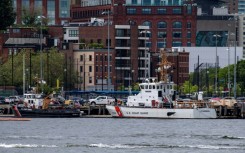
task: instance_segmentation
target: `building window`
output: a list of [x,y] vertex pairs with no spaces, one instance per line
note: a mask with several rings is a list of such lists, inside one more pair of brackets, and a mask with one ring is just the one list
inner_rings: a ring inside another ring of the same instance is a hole
[[92,77],[89,77],[89,83],[92,83]]
[[188,41],[187,44],[188,47],[191,47],[191,42]]
[[103,61],[103,55],[100,56],[100,61]]
[[157,10],[157,14],[166,14],[167,13],[167,9],[165,8],[158,8]]
[[146,47],[151,48],[152,47],[152,43],[147,41],[146,43]]
[[[108,39],[106,39],[106,46],[108,46]],[[111,46],[111,39],[109,39],[109,46]]]
[[89,55],[89,61],[92,61],[92,55]]
[[68,17],[70,16],[69,11],[70,13],[70,6],[69,8],[70,4],[70,0],[60,0],[60,12],[59,16],[63,18]]
[[167,36],[167,32],[159,31],[157,35],[158,35],[158,38],[166,38]]
[[83,55],[80,55],[80,61],[83,61]]
[[13,33],[20,33],[20,29],[13,29]]
[[92,72],[92,66],[89,66],[89,72]]
[[144,26],[147,26],[152,27],[152,23],[150,21],[146,21],[145,22],[144,21],[142,25]]
[[182,28],[182,23],[180,22],[174,22],[173,24],[173,28]]
[[187,28],[190,29],[191,27],[191,22],[187,22]]
[[182,45],[181,41],[173,41],[172,44],[173,47],[178,47],[182,46]]
[[142,0],[143,4],[143,6],[146,6],[149,5],[147,6],[151,5],[151,0]]
[[136,14],[136,8],[127,8],[127,14]]
[[142,10],[142,14],[151,14],[151,9],[149,8],[143,8]]
[[50,26],[50,24],[53,25],[55,24],[55,1],[53,0],[47,0],[47,17],[49,20],[48,19],[49,23]]
[[98,55],[96,55],[96,63],[98,60]]
[[132,4],[137,4],[137,0],[132,0]]
[[97,65],[96,67],[96,71],[97,73],[99,69]]
[[187,38],[191,38],[191,32],[189,30],[187,33]]
[[182,37],[182,33],[178,31],[174,31],[173,34],[173,38],[181,38]]
[[29,8],[30,4],[29,0],[22,0],[22,8],[26,9]]
[[192,14],[192,6],[189,4],[187,7],[187,14]]
[[166,42],[164,41],[158,41],[157,44],[157,48],[165,48],[166,46]]
[[182,12],[181,8],[173,8],[173,14],[181,14]]
[[78,30],[69,30],[69,37],[78,37]]
[[157,26],[159,27],[157,28],[167,28],[167,23],[165,22],[160,21],[162,22],[158,22]]
[[80,66],[80,72],[83,72],[83,66]]

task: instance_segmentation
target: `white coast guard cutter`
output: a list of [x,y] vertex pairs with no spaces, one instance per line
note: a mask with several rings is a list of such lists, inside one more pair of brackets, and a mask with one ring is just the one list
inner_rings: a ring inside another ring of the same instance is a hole
[[124,118],[216,118],[216,112],[214,108],[209,108],[207,103],[202,101],[197,101],[182,102],[172,101],[172,97],[174,94],[174,88],[173,90],[174,83],[169,81],[167,74],[167,70],[171,65],[167,60],[164,50],[162,53],[162,61],[160,65],[161,69],[161,81],[157,81],[157,79],[151,78],[147,79],[144,83],[139,84],[140,91],[137,95],[129,96],[127,100],[126,106],[120,105],[107,105],[106,107],[109,112],[113,117]]

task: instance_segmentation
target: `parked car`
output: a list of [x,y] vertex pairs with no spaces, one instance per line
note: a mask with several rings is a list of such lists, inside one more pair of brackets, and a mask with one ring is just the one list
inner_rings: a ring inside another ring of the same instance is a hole
[[10,96],[6,98],[5,97],[5,102],[8,103],[23,103],[23,99],[19,96]]
[[99,96],[94,99],[89,99],[89,102],[87,102],[91,105],[103,105],[110,104],[115,102],[115,98],[107,96]]
[[5,102],[5,97],[1,96],[0,97],[0,104],[4,104]]

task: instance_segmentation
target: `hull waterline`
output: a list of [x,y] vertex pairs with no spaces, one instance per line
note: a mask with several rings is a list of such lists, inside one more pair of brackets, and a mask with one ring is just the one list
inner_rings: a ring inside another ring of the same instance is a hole
[[200,118],[207,119],[211,118],[209,119],[217,118],[215,109],[209,108],[203,108],[183,109],[174,109],[168,108],[170,109],[162,108],[145,108],[120,106],[116,106],[108,105],[106,107],[109,112],[112,116],[112,117],[127,118],[163,118],[190,119]]

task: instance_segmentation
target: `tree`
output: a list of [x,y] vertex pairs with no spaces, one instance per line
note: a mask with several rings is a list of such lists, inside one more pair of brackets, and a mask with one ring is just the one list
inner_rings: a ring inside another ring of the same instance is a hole
[[14,11],[12,4],[12,0],[0,0],[0,20],[1,18],[0,26],[0,30],[6,30],[7,27],[11,25],[15,22],[16,13]]
[[[13,85],[17,87],[22,89],[23,85],[23,57],[25,57],[25,61],[26,77],[25,75],[26,82],[29,86],[29,82],[32,82],[30,86],[38,86],[39,89],[40,88],[40,84],[39,87],[36,79],[40,79],[40,52],[33,52],[32,50],[31,54],[28,50],[23,49],[22,51],[17,54],[13,56],[13,67],[14,72]],[[44,93],[48,93],[52,90],[55,90],[52,88],[56,88],[56,79],[60,80],[60,82],[64,83],[64,69],[63,65],[65,60],[65,58],[64,54],[60,52],[56,49],[55,48],[51,48],[51,49],[47,51],[42,53],[43,77],[47,84],[43,85]],[[0,67],[1,76],[0,77],[0,86],[7,85],[12,85],[12,57],[9,57],[8,61],[7,61],[2,65]],[[68,69],[67,71],[72,73],[70,74],[69,74],[71,82],[69,83],[73,86],[75,82],[76,78],[75,72],[74,71],[72,65],[67,67]],[[30,59],[31,61],[31,77],[30,74]],[[2,77],[5,76],[5,79]]]

